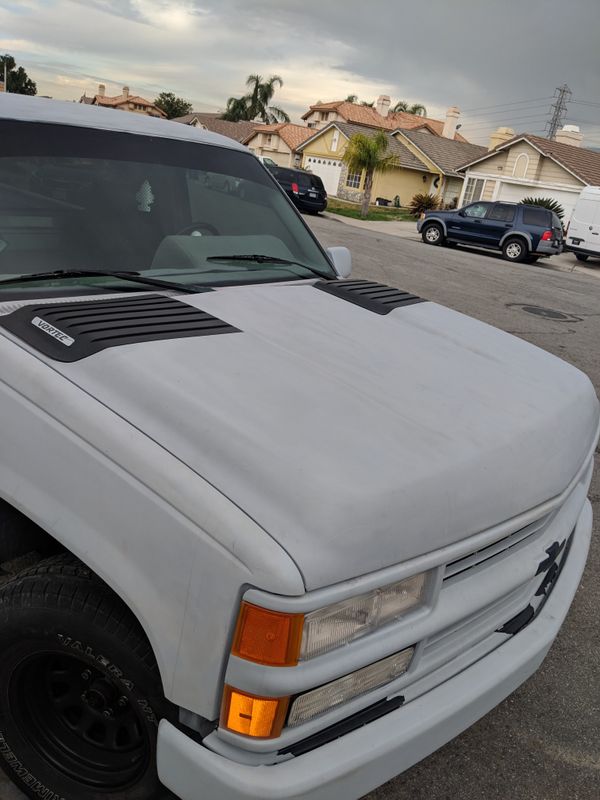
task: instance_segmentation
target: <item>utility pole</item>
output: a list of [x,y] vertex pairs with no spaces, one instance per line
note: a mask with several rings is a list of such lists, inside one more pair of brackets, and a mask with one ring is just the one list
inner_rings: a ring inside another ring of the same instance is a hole
[[550,110],[551,118],[546,124],[546,128],[548,131],[548,138],[554,139],[557,132],[562,126],[566,117],[567,109],[567,104],[573,93],[565,83],[564,86],[556,87],[554,95],[556,99],[552,105]]

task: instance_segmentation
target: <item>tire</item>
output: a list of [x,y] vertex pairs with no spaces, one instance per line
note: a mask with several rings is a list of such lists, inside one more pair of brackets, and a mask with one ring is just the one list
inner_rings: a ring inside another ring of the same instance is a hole
[[159,783],[156,768],[156,750],[158,719],[172,715],[164,697],[156,662],[148,641],[137,621],[116,595],[84,565],[71,556],[63,554],[41,562],[16,576],[0,590],[0,765],[22,792],[32,799],[53,798],[68,800],[165,800],[172,795]]
[[579,261],[584,262],[588,260],[588,255],[586,254],[576,254],[576,259]]
[[438,223],[435,222],[425,225],[421,233],[423,241],[428,244],[437,246],[444,243],[444,234],[442,226]]
[[510,262],[517,263],[525,261],[528,256],[528,250],[525,241],[519,237],[512,237],[503,244],[502,251],[503,258]]

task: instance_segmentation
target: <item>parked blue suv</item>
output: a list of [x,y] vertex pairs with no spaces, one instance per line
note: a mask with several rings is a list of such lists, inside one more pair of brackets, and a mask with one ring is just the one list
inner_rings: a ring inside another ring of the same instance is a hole
[[425,243],[436,245],[469,244],[501,251],[506,260],[514,262],[534,262],[541,256],[548,256],[560,253],[563,248],[563,227],[556,213],[539,206],[501,202],[491,202],[477,201],[457,210],[426,212],[416,225]]

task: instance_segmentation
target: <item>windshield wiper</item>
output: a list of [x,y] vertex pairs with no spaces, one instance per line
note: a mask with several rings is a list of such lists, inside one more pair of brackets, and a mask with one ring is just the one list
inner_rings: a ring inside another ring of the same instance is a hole
[[255,262],[261,264],[265,263],[270,264],[280,264],[284,265],[297,266],[307,270],[317,276],[325,279],[330,280],[332,276],[322,272],[308,265],[295,261],[273,256],[260,254],[236,254],[232,255],[223,255],[207,256],[206,261],[240,261]]
[[197,293],[203,291],[212,291],[211,287],[193,284],[185,284],[141,276],[138,272],[130,271],[76,270],[59,270],[45,272],[33,273],[7,279],[0,280],[0,287],[7,285],[15,285],[46,280],[59,280],[72,278],[95,277],[109,277],[153,287],[191,293]]

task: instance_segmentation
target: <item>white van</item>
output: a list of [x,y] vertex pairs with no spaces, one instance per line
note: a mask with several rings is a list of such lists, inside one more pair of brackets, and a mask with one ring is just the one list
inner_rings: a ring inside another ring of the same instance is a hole
[[567,232],[566,250],[573,252],[578,260],[585,261],[591,256],[600,258],[600,186],[588,186],[583,189],[576,203]]

